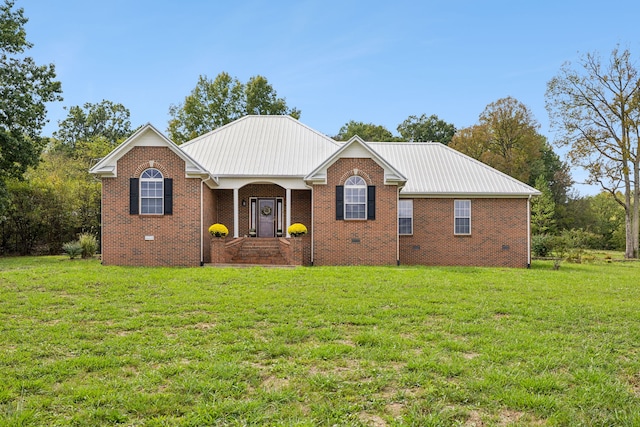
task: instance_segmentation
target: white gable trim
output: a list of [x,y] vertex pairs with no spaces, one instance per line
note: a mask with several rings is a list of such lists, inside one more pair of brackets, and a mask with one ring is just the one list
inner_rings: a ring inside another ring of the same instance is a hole
[[406,183],[407,179],[404,175],[387,162],[385,159],[372,149],[369,145],[356,135],[348,141],[331,156],[304,178],[305,182],[326,184],[327,180],[327,169],[336,162],[339,158],[370,158],[376,162],[384,171],[384,183],[388,185],[396,184],[402,187]]
[[89,172],[101,178],[106,178],[117,177],[117,161],[135,147],[167,147],[185,162],[185,176],[188,178],[200,178],[211,188],[218,185],[217,179],[213,176],[195,160],[167,138],[151,124],[147,124],[138,130],[115,149],[91,168]]

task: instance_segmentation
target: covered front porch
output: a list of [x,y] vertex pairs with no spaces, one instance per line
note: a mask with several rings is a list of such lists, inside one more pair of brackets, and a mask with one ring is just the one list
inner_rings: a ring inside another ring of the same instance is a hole
[[[311,190],[302,186],[299,180],[291,181],[281,179],[276,182],[266,182],[260,179],[248,183],[246,179],[230,188],[220,188],[213,190],[213,199],[210,206],[214,209],[211,216],[212,221],[226,225],[230,232],[225,242],[226,247],[223,263],[254,264],[270,265],[281,262],[274,251],[280,250],[284,260],[291,258],[289,253],[291,240],[287,232],[288,227],[294,223],[302,223],[308,228],[308,234],[298,238],[303,265],[309,265],[311,261],[311,236],[312,232],[311,221]],[[254,242],[262,239],[262,243]]]

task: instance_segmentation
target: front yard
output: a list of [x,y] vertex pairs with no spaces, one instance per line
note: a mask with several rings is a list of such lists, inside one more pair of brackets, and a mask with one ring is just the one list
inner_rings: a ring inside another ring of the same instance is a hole
[[265,425],[460,426],[555,425],[640,425],[640,263],[563,264],[559,271],[551,270],[552,261],[535,261],[532,269],[390,267],[350,267],[281,269],[151,268],[102,267],[100,262],[47,258],[0,258],[0,425],[134,425],[138,426]]

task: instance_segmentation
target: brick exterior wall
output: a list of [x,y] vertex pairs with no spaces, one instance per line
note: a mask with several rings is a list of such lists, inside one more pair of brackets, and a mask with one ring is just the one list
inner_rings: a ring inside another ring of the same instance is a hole
[[419,265],[499,266],[512,267],[524,267],[528,266],[527,199],[471,199],[471,235],[454,235],[454,199],[413,199],[413,236],[400,236],[400,264]]
[[[102,183],[102,259],[104,265],[129,265],[166,266],[173,265],[196,266],[200,264],[201,233],[200,220],[200,192],[201,180],[185,178],[185,163],[168,148],[160,147],[135,147],[117,161],[118,178],[103,178]],[[139,178],[143,171],[150,167],[151,159],[154,163],[153,167],[161,171],[165,178],[173,178],[173,215],[129,215],[129,178]],[[154,240],[145,240],[145,236],[153,236]]]
[[[374,160],[366,158],[344,158],[338,160],[327,169],[327,185],[314,185],[314,222],[313,226],[314,238],[314,265],[395,265],[397,261],[397,185],[384,185],[384,171]],[[356,169],[369,185],[376,185],[376,220],[336,220],[336,185],[343,185],[346,179],[354,174]]]
[[[216,222],[225,224],[233,236],[233,190],[211,190],[197,178],[185,178],[185,163],[169,149],[160,147],[135,147],[118,161],[118,177],[102,179],[102,256],[104,265],[143,265],[154,266],[173,265],[198,266],[203,255],[205,262],[210,262],[210,240],[207,227]],[[342,158],[327,169],[327,185],[313,185],[314,214],[312,223],[312,192],[307,190],[292,190],[292,223],[299,222],[307,226],[309,234],[301,238],[304,264],[311,264],[311,233],[314,234],[314,265],[395,265],[397,261],[397,185],[384,185],[384,170],[371,159]],[[471,236],[454,236],[454,199],[433,199],[413,199],[413,236],[399,236],[400,264],[524,267],[528,266],[527,199],[471,199]],[[129,215],[129,178],[138,178],[144,169],[151,167],[150,160],[165,178],[173,178],[173,215]],[[369,185],[376,185],[376,220],[336,220],[335,191],[356,169]],[[286,197],[286,189],[274,184],[251,184],[239,189],[239,201],[246,200],[247,207],[239,207],[239,236],[249,233],[250,197]],[[201,190],[204,209],[202,224],[200,217]],[[145,240],[145,236],[153,236],[154,240]]]

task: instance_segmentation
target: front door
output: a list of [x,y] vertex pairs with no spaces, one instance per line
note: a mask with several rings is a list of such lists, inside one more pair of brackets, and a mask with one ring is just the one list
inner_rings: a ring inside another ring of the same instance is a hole
[[258,222],[257,233],[258,237],[275,237],[275,199],[258,199]]

